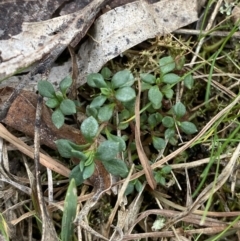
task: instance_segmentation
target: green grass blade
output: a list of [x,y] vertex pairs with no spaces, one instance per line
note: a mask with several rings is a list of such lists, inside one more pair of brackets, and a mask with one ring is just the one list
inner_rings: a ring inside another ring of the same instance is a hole
[[64,208],[62,221],[61,240],[64,241],[71,241],[73,236],[73,228],[74,230],[73,222],[75,218],[76,214],[77,206],[77,191],[76,186],[75,179],[71,179],[70,185],[69,185],[65,199],[64,204]]

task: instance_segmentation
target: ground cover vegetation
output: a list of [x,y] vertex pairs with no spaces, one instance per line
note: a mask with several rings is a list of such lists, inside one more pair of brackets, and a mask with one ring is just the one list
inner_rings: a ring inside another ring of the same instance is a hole
[[[238,179],[240,127],[239,118],[240,103],[239,98],[239,65],[239,38],[234,36],[239,30],[239,23],[234,23],[228,15],[231,7],[237,5],[237,1],[232,5],[224,4],[215,19],[215,27],[208,32],[202,32],[209,20],[209,16],[214,4],[209,1],[203,12],[198,35],[175,33],[149,40],[125,52],[105,65],[99,73],[89,73],[86,84],[78,88],[78,99],[70,99],[68,95],[73,82],[69,76],[61,81],[58,92],[46,79],[38,83],[38,91],[46,100],[45,104],[52,109],[52,121],[58,129],[66,122],[77,124],[86,141],[82,146],[65,139],[56,140],[58,152],[52,153],[65,163],[71,169],[70,182],[66,184],[60,175],[53,176],[53,182],[60,183],[56,188],[55,199],[65,200],[63,211],[54,209],[52,216],[60,240],[78,240],[73,220],[75,220],[79,208],[77,197],[88,193],[86,183],[94,174],[99,162],[103,165],[107,172],[116,178],[115,183],[126,185],[121,201],[125,201],[129,204],[120,204],[121,212],[129,208],[130,203],[135,203],[138,207],[130,226],[125,226],[127,232],[111,240],[145,240],[238,240],[240,235],[236,225],[239,219],[239,183]],[[104,235],[105,224],[112,220],[111,225],[118,227],[117,216],[110,218],[115,209],[118,196],[108,193],[97,200],[97,207],[89,211],[85,220],[92,229]],[[158,184],[154,190],[150,187],[139,152],[140,147],[146,156],[145,165],[152,167],[154,181]],[[0,216],[1,222],[0,229],[5,238],[9,241],[4,216]],[[33,223],[35,240],[38,240],[39,227],[36,219]],[[221,36],[213,33],[223,31],[228,34]],[[85,232],[83,240],[91,240]],[[139,130],[135,127],[139,116]],[[198,53],[196,49],[204,38]],[[23,210],[32,209],[26,204]],[[228,164],[234,162],[232,168],[228,168]],[[135,139],[138,134],[141,144]],[[160,161],[170,157],[160,165]],[[109,234],[114,232],[109,226]],[[46,177],[43,173],[42,180],[45,181]],[[170,153],[177,153],[173,157]],[[81,120],[76,118],[81,115]],[[140,108],[136,108],[137,102]]]

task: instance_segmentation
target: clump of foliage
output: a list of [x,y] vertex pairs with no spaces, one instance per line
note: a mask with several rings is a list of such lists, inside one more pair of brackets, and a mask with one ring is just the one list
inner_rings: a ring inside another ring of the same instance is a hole
[[[183,68],[184,58],[180,61],[176,61],[170,56],[160,58],[158,63],[159,74],[145,73],[140,73],[139,76],[134,76],[132,72],[127,69],[119,71],[113,74],[110,69],[106,67],[102,69],[100,73],[93,73],[88,75],[87,80],[87,84],[95,90],[93,98],[91,102],[86,108],[86,118],[81,124],[80,128],[82,133],[86,140],[86,144],[82,145],[78,145],[68,140],[63,139],[55,141],[61,156],[68,158],[75,157],[81,160],[80,164],[73,168],[70,176],[75,179],[78,186],[80,184],[94,173],[96,160],[100,160],[108,172],[117,176],[126,177],[128,173],[128,164],[118,156],[127,157],[127,153],[126,142],[129,138],[127,130],[134,122],[135,115],[134,110],[137,87],[136,79],[141,78],[141,90],[148,98],[142,103],[141,116],[141,128],[144,133],[148,133],[151,137],[151,143],[156,152],[164,150],[168,144],[174,145],[178,142],[176,133],[180,131],[186,134],[194,134],[197,130],[196,126],[190,121],[182,120],[186,113],[186,108],[184,104],[180,102],[175,103],[168,112],[163,111],[162,103],[164,99],[171,101],[174,96],[174,86],[179,83],[183,83],[187,89],[192,89],[194,82],[192,75],[180,76],[173,71]],[[55,92],[54,88],[49,82],[45,81],[39,82],[38,86],[40,94],[48,98],[46,105],[55,109],[52,116],[53,122],[59,129],[64,122],[64,115],[70,115],[76,113],[76,109],[75,102],[67,98],[66,94],[68,89],[71,85],[71,79],[68,77],[60,82],[60,91]],[[155,172],[155,178],[157,182],[163,185],[165,184],[165,178],[171,171],[170,167],[164,167],[167,168]],[[137,180],[130,183],[127,193],[135,188],[138,192],[141,188],[141,182]],[[107,139],[99,144],[98,138],[102,133]],[[125,134],[122,136],[117,135],[117,130],[122,130]],[[159,131],[160,126],[164,133]],[[136,148],[133,148],[132,157]]]
[[45,81],[39,81],[38,84],[38,90],[41,95],[48,98],[47,102],[46,100],[46,105],[50,108],[55,109],[53,113],[52,114],[52,120],[54,124],[57,128],[60,128],[64,123],[64,116],[67,115],[71,115],[76,113],[76,107],[75,103],[71,100],[67,98],[67,92],[69,88],[72,84],[72,80],[70,77],[66,77],[61,81],[59,86],[60,90],[61,91],[55,91],[53,86],[50,82],[43,80]]

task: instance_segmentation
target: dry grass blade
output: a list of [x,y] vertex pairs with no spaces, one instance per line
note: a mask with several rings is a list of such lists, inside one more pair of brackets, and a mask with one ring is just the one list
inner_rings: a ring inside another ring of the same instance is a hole
[[[32,148],[27,145],[22,141],[16,137],[14,136],[0,123],[0,137],[1,137],[14,145],[20,151],[26,155],[33,159],[34,157],[33,152],[34,154],[33,148]],[[40,154],[40,163],[45,166],[54,171],[66,177],[68,177],[70,173],[70,170],[61,164],[57,161],[52,158],[41,153]]]
[[36,183],[37,197],[38,205],[42,221],[42,241],[58,241],[58,237],[52,221],[47,210],[45,201],[44,201],[41,184],[41,176],[40,178],[41,173],[39,171],[39,164],[40,156],[39,152],[40,146],[40,131],[41,117],[42,111],[43,97],[39,96],[38,101],[36,115],[35,127],[34,144],[34,161],[35,167]]
[[[173,152],[167,156],[158,161],[151,166],[152,169],[155,169],[160,167],[165,163],[175,157],[182,152],[192,145],[195,141],[202,137],[209,128],[220,118],[235,106],[240,100],[240,95],[238,95],[233,102],[226,107],[222,110],[207,123],[201,131],[197,135],[184,145],[180,148]],[[145,172],[143,171],[139,171],[139,172],[133,175],[132,174],[131,180],[133,180],[145,174]]]
[[141,162],[143,168],[143,172],[145,173],[147,181],[151,188],[154,189],[156,188],[156,182],[154,178],[153,173],[149,164],[149,161],[145,153],[141,143],[141,137],[140,139],[141,134],[140,129],[140,114],[139,110],[140,106],[141,86],[140,80],[138,77],[138,94],[136,98],[135,109],[135,119],[136,123],[135,130],[135,136],[136,148],[138,153],[139,159]]
[[215,185],[215,182],[213,182],[204,189],[199,195],[193,204],[189,207],[182,213],[171,220],[166,224],[166,227],[168,227],[181,220],[187,215],[191,212],[197,209],[214,193],[224,184],[230,175],[231,175],[236,162],[240,154],[240,143],[239,143],[235,151],[232,156],[232,157],[222,172],[218,177]]
[[131,175],[134,169],[134,165],[132,165],[131,170],[130,170],[128,175],[127,178],[126,178],[124,183],[121,188],[120,192],[119,192],[117,201],[113,210],[112,211],[110,217],[109,215],[108,223],[106,225],[107,233],[109,233],[110,229],[110,225],[112,224],[117,211],[123,199],[124,194],[129,183]]

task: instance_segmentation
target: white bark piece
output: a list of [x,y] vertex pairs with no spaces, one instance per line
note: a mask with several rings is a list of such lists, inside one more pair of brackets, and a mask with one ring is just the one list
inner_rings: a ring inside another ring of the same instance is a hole
[[91,29],[89,33],[91,37],[84,43],[82,45],[78,53],[79,57],[78,63],[80,72],[78,82],[82,84],[86,82],[86,75],[89,73],[98,72],[106,62],[112,59],[128,49],[150,38],[152,38],[158,35],[164,35],[198,20],[197,5],[197,0],[185,1],[187,0],[165,0],[152,4],[148,4],[143,1],[137,1],[114,9],[99,17],[99,18]]

